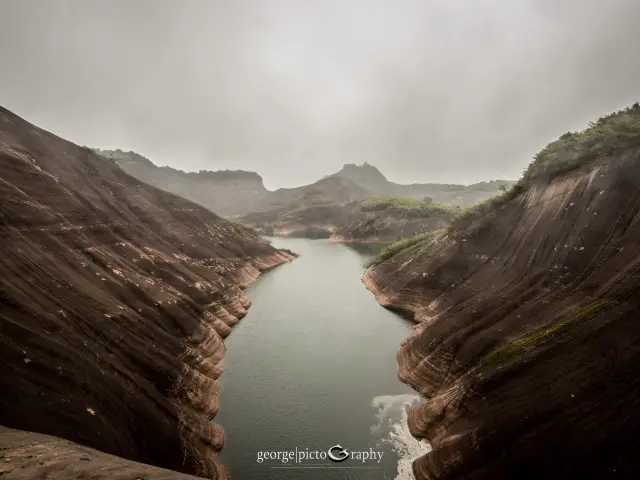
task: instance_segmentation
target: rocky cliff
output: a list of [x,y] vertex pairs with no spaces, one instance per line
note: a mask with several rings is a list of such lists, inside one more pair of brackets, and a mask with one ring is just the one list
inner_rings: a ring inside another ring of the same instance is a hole
[[186,172],[168,167],[158,167],[146,158],[134,152],[124,152],[120,150],[105,150],[93,149],[97,153],[113,160],[126,172],[142,181],[200,204],[206,207],[217,214],[229,217],[256,210],[261,206],[265,196],[269,193],[264,186],[262,177],[254,172],[238,170],[231,170]]
[[[36,127],[0,107],[0,361],[0,425],[56,436],[81,445],[52,442],[49,452],[62,462],[66,454],[86,446],[129,460],[217,479],[227,477],[216,456],[225,439],[221,428],[209,420],[218,412],[218,362],[225,352],[223,339],[251,305],[241,289],[255,280],[262,271],[288,261],[293,257],[268,245],[251,230],[225,221],[201,206],[138,181],[105,158]],[[2,449],[35,456],[43,452],[26,435],[2,429]],[[109,466],[108,456],[102,455],[95,465]]]
[[584,132],[567,134],[541,152],[516,188],[486,209],[478,210],[444,234],[409,247],[366,272],[363,280],[382,305],[404,312],[419,322],[398,351],[399,377],[425,397],[424,403],[410,410],[409,425],[412,435],[430,441],[433,450],[413,463],[416,479],[494,479],[639,478],[640,414],[637,401],[640,395],[640,124],[640,107],[636,106],[600,120]]

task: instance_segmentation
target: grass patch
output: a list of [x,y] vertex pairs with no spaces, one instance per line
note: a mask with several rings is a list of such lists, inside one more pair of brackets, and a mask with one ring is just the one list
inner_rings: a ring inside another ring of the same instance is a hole
[[388,260],[398,253],[423,241],[434,238],[439,235],[445,233],[446,229],[439,229],[419,234],[399,240],[381,250],[380,254],[367,266],[369,267],[380,264]]
[[370,211],[380,211],[395,212],[407,217],[428,217],[438,214],[456,216],[461,212],[462,208],[458,206],[443,205],[436,203],[429,199],[422,200],[404,197],[397,197],[385,195],[377,195],[379,196],[370,197],[361,201],[360,206],[361,210],[365,212]]
[[541,346],[557,336],[557,335],[570,329],[580,320],[611,307],[618,302],[610,300],[603,300],[590,305],[574,315],[561,320],[554,324],[541,327],[515,341],[506,344],[491,351],[481,359],[480,363],[485,365],[501,363],[521,354]]

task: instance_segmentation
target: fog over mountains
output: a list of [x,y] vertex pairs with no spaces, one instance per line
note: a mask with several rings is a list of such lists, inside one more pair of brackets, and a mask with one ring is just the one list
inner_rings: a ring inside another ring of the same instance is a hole
[[349,163],[375,165],[392,181],[405,184],[430,182],[468,184],[497,179],[517,179],[537,151],[562,132],[584,128],[591,119],[634,103],[639,95],[640,73],[636,47],[640,42],[640,3],[635,0],[484,1],[386,0],[273,0],[266,2],[252,0],[175,2],[170,0],[44,2],[36,0],[0,1],[0,54],[3,59],[0,81],[4,106],[78,144],[109,149],[133,150],[163,165],[186,171],[240,169],[259,172],[269,190],[309,184]]
[[287,206],[291,209],[299,207],[309,195],[320,194],[323,203],[344,203],[377,195],[397,196],[422,199],[427,197],[437,203],[467,206],[499,193],[502,188],[511,186],[514,182],[499,180],[472,185],[420,184],[403,185],[391,182],[374,166],[367,163],[360,165],[346,164],[340,170],[313,183],[292,188],[283,188],[272,191],[265,188],[262,177],[258,173],[240,170],[186,172],[169,167],[158,167],[148,159],[134,152],[113,151],[94,149],[98,153],[113,160],[126,172],[154,186],[185,197],[202,205],[223,216],[234,216],[267,209]]

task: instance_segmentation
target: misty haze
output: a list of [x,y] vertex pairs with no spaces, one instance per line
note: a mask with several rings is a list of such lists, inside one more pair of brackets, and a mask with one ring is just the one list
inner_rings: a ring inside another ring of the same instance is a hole
[[96,479],[451,480],[640,478],[640,323],[640,2],[635,0],[482,0],[233,0],[56,0],[0,0],[0,405],[0,476],[9,479]]

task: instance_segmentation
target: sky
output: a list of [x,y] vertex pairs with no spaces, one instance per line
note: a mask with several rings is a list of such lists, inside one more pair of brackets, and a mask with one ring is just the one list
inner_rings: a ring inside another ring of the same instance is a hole
[[391,180],[401,183],[435,182],[467,184],[494,179],[517,179],[538,150],[567,131],[584,128],[589,121],[640,100],[640,0],[44,0],[0,0],[0,104],[31,122],[83,146],[136,151],[156,163],[188,171],[228,169],[256,170],[270,189],[310,183],[348,163],[372,163]]

